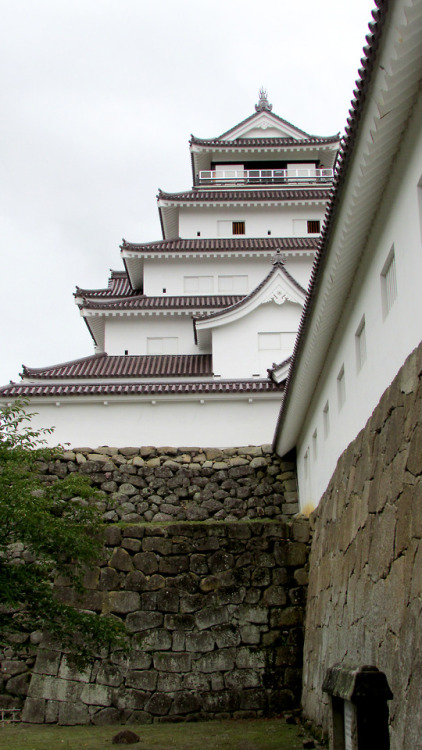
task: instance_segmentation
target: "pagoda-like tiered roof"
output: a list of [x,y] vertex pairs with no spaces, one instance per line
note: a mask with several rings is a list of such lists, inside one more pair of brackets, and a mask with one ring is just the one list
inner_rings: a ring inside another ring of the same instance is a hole
[[240,380],[219,380],[197,381],[135,382],[115,383],[102,382],[98,383],[23,383],[19,384],[11,383],[0,388],[0,397],[7,398],[45,398],[52,397],[56,399],[64,397],[97,396],[101,397],[120,396],[143,396],[197,394],[198,396],[212,394],[218,395],[227,393],[231,394],[246,395],[279,393],[283,390],[273,382],[266,379]]
[[212,376],[212,358],[211,354],[185,355],[114,355],[110,356],[105,353],[98,353],[94,355],[42,368],[31,368],[23,366],[22,378],[35,380],[113,378],[142,378],[151,377],[155,378],[168,377],[193,377]]
[[130,297],[123,299],[116,299],[112,301],[104,300],[85,300],[79,305],[81,309],[88,310],[108,311],[115,310],[138,310],[150,311],[175,310],[179,311],[186,310],[190,311],[195,310],[222,308],[228,307],[242,300],[244,295],[220,295],[198,296],[153,296],[139,295]]
[[165,254],[198,253],[202,254],[217,253],[227,253],[242,254],[246,253],[273,254],[276,250],[289,251],[316,251],[318,244],[318,240],[312,237],[272,237],[254,238],[238,237],[225,239],[221,238],[204,238],[182,239],[163,240],[155,242],[141,243],[133,243],[123,240],[121,247],[123,257],[126,252],[147,254]]
[[338,144],[339,138],[339,133],[328,137],[310,136],[300,139],[289,137],[238,138],[234,140],[224,140],[221,136],[216,138],[208,139],[202,139],[191,135],[190,145],[194,146],[215,147],[233,150],[239,149],[252,148],[261,150],[262,148],[275,149],[286,147],[292,147],[300,149],[309,146],[331,144]]
[[246,188],[242,189],[231,187],[227,189],[215,188],[206,190],[195,188],[191,190],[178,193],[169,193],[159,190],[157,200],[166,204],[195,203],[220,203],[224,205],[228,203],[272,203],[289,202],[296,203],[314,201],[325,202],[330,198],[331,192],[323,183],[320,189],[316,187],[311,189],[298,188],[274,189],[262,188],[250,189]]
[[77,299],[80,298],[91,297],[108,299],[109,298],[122,298],[137,294],[138,292],[132,288],[129,278],[126,271],[112,271],[109,279],[107,288],[93,289],[85,289],[77,286],[74,295]]

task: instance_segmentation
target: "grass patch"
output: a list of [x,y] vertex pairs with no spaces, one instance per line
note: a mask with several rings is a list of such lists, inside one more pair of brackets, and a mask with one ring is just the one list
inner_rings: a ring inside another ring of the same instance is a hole
[[55,725],[41,726],[24,724],[0,726],[0,745],[3,750],[104,750],[104,748],[131,748],[135,750],[202,750],[211,746],[213,750],[303,750],[303,737],[299,734],[300,728],[278,719],[215,721],[192,723],[140,725],[125,725],[140,736],[140,742],[129,745],[112,745],[111,739],[122,727],[117,725],[100,727],[91,726],[61,727]]

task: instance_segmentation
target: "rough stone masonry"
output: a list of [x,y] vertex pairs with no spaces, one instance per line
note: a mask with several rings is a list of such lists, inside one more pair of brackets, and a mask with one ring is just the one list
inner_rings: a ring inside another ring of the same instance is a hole
[[[23,705],[23,721],[67,724],[125,722],[178,721],[184,719],[265,716],[299,705],[301,685],[304,608],[308,575],[309,525],[305,519],[287,517],[298,508],[293,464],[271,454],[268,446],[226,450],[185,448],[121,448],[82,449],[67,453],[59,460],[39,467],[45,482],[57,481],[69,471],[83,471],[103,493],[100,506],[106,526],[103,560],[86,576],[87,595],[78,605],[95,612],[111,613],[124,620],[132,642],[129,653],[100,654],[85,673],[76,673],[69,667],[64,652],[37,633],[28,634],[26,659],[7,651],[2,661],[3,692],[0,696],[0,706]],[[62,600],[76,603],[72,590],[62,581],[56,582]]]

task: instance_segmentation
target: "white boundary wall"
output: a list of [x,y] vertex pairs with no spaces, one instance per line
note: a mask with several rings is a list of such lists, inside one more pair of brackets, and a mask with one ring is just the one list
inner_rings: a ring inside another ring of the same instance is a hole
[[225,399],[196,395],[194,400],[186,400],[180,395],[177,401],[153,396],[148,400],[125,398],[111,400],[106,398],[96,401],[82,397],[57,400],[57,404],[34,401],[29,405],[29,410],[38,412],[31,424],[35,427],[47,427],[56,426],[54,433],[48,437],[48,445],[67,444],[71,447],[86,446],[95,448],[101,445],[118,446],[170,445],[174,446],[225,447],[265,444],[271,442],[282,397],[281,392],[258,398],[251,394]]
[[[365,424],[383,393],[392,381],[408,355],[420,343],[422,330],[422,295],[421,290],[422,268],[422,135],[420,128],[422,117],[422,98],[412,117],[374,223],[350,294],[345,306],[321,376],[308,411],[308,416],[298,442],[298,476],[301,506],[317,504],[335,468],[339,456]],[[382,277],[386,262],[394,246],[397,283],[397,296],[387,315],[383,310]],[[357,364],[356,337],[364,315],[366,338],[366,360],[360,369]],[[344,367],[345,402],[340,409],[338,403],[339,375]],[[329,432],[327,436],[324,424],[324,408],[329,404]]]

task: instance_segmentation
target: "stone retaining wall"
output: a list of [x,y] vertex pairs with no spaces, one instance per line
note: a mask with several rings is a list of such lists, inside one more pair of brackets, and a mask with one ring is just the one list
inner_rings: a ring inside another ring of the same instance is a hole
[[342,455],[328,487],[311,520],[315,528],[310,561],[310,575],[306,627],[303,705],[307,717],[327,731],[328,719],[327,697],[321,689],[326,670],[337,663],[359,665],[372,664],[384,672],[394,695],[390,708],[392,750],[401,750],[405,747],[421,747],[422,725],[420,702],[422,691],[422,422],[422,345],[410,357],[384,395],[364,429]]
[[184,521],[227,520],[262,518],[278,519],[298,512],[298,502],[294,463],[282,460],[272,452],[270,445],[220,449],[153,447],[131,448],[100,447],[95,450],[83,448],[65,452],[61,459],[39,466],[45,481],[52,481],[76,471],[90,476],[93,485],[104,493],[104,501],[99,504],[106,522],[122,521],[127,523]]
[[[113,653],[110,658],[99,659],[83,674],[73,672],[61,651],[44,642],[39,650],[23,713],[23,720],[36,723],[85,724],[90,723],[172,721],[201,718],[254,717],[274,714],[298,705],[301,691],[304,606],[308,574],[309,524],[305,518],[287,522],[193,523],[154,525],[109,526],[106,531],[106,553],[102,562],[87,578],[88,593],[79,605],[97,612],[110,612],[124,620],[132,639],[129,654]],[[64,601],[75,602],[71,589],[62,584],[60,591]]]

